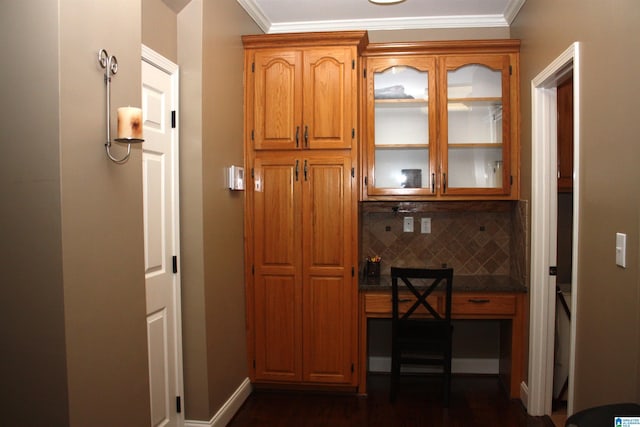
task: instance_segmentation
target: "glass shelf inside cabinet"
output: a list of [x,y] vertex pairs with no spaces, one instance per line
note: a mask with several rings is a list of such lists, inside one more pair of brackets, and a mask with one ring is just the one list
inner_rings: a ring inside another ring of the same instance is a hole
[[374,108],[375,188],[429,188],[429,125],[428,102],[428,73],[408,66],[395,66],[374,74]]
[[502,103],[502,71],[492,69],[482,65],[474,64],[463,66],[447,74],[448,88],[447,110],[448,132],[447,144],[448,154],[448,186],[454,188],[502,188],[503,136]]

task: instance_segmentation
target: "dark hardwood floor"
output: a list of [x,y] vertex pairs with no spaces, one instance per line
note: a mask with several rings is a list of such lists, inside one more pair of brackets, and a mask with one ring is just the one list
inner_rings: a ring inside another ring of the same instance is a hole
[[393,404],[389,403],[388,392],[389,377],[385,375],[370,375],[368,381],[368,396],[338,394],[280,391],[254,391],[227,427],[259,426],[264,427],[351,427],[359,426],[390,427],[554,427],[549,417],[528,417],[519,400],[511,400],[502,389],[497,378],[492,376],[453,376],[451,400],[449,409],[442,408],[441,380],[437,378],[404,378],[399,388],[397,401]]

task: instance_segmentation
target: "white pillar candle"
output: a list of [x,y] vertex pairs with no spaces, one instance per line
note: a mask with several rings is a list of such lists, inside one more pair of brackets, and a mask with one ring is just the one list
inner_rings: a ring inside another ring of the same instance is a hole
[[118,139],[143,139],[142,118],[142,111],[140,108],[132,107],[122,107],[117,109],[118,115]]

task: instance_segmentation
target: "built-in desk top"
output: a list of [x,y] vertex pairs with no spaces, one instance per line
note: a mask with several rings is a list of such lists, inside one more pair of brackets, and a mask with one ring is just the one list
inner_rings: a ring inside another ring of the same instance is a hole
[[[527,289],[525,286],[508,276],[474,275],[462,275],[453,277],[453,292],[503,292],[526,293]],[[360,277],[359,284],[360,291],[391,290],[391,275],[382,275],[377,277]]]

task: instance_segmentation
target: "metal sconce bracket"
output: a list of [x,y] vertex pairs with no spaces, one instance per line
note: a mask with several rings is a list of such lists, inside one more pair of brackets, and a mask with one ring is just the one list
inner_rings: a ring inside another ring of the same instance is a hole
[[115,158],[110,152],[111,142],[112,144],[110,131],[111,123],[110,119],[111,115],[110,112],[111,108],[110,93],[111,75],[115,75],[118,70],[118,64],[116,56],[109,56],[105,49],[101,49],[98,53],[98,61],[101,67],[105,69],[104,79],[106,90],[106,140],[105,147],[107,155],[112,161],[118,164],[123,164],[129,159],[131,151],[131,143],[139,143],[144,141],[143,139],[133,138],[116,138],[115,141],[127,143],[127,153],[123,158],[119,159]]

